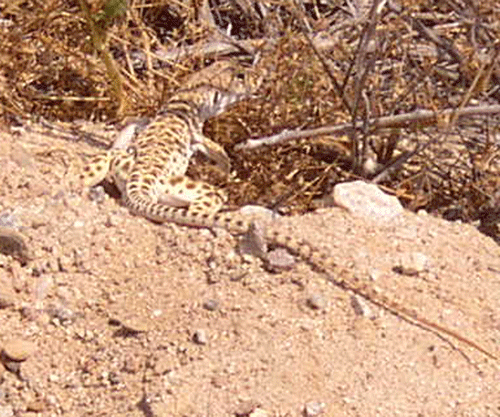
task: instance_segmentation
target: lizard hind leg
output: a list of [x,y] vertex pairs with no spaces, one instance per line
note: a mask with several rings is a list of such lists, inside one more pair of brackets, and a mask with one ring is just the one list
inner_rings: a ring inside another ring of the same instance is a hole
[[210,219],[221,209],[227,199],[225,193],[213,186],[201,181],[196,181],[184,176],[158,177],[153,185],[146,176],[141,180],[132,176],[131,180],[127,185],[125,204],[134,212],[155,221],[164,222],[172,221],[180,224],[207,227],[213,226]]
[[174,207],[188,207],[187,215],[201,213],[212,215],[219,211],[227,200],[226,196],[222,191],[207,183],[193,180],[185,176],[174,176],[167,179],[163,183],[160,191],[158,195],[158,203],[165,204]]

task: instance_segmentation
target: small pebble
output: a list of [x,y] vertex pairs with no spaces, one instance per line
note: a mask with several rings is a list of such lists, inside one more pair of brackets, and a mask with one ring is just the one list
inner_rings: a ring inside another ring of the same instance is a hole
[[119,226],[121,218],[116,215],[112,214],[107,217],[105,222],[104,225],[109,228]]
[[73,227],[76,229],[83,228],[85,226],[85,222],[82,220],[78,220],[73,223]]
[[60,325],[66,326],[71,324],[75,321],[76,315],[72,310],[66,307],[61,304],[57,305],[53,305],[49,306],[45,312],[49,315],[52,320],[56,320]]
[[27,241],[24,236],[14,229],[6,227],[0,226],[0,253],[11,256],[16,259],[23,264],[25,264],[30,260],[32,256],[28,248]]
[[16,375],[20,375],[21,369],[21,362],[18,362],[4,359],[3,364],[6,370]]
[[247,400],[245,401],[241,401],[238,406],[234,414],[235,414],[236,417],[249,417],[258,409],[260,405],[257,401],[251,400]]
[[405,275],[412,276],[417,275],[422,272],[428,270],[429,262],[429,258],[425,254],[418,252],[402,253],[395,265],[393,269],[394,271]]
[[0,406],[0,417],[12,417],[14,416],[14,412],[12,406],[8,405],[4,405]]
[[48,380],[53,383],[58,383],[60,379],[58,375],[54,374],[51,374],[48,376]]
[[295,258],[286,250],[282,248],[278,248],[268,253],[267,258],[268,265],[271,269],[276,271],[289,270],[293,268],[295,264]]
[[199,329],[195,331],[193,335],[193,341],[197,344],[201,345],[205,345],[207,342],[208,341],[206,332],[202,329]]
[[267,242],[265,238],[265,231],[261,222],[254,222],[252,226],[248,232],[241,237],[239,244],[239,252],[245,255],[250,255],[254,256],[258,258],[265,258],[267,251]]
[[39,413],[43,412],[46,406],[45,402],[42,400],[35,400],[28,402],[26,406],[27,411],[38,413]]
[[135,315],[126,316],[114,317],[109,322],[116,322],[120,324],[125,332],[132,334],[146,332],[150,330],[150,326],[148,322],[144,319]]
[[313,294],[307,298],[307,305],[311,308],[315,310],[322,310],[326,308],[327,304],[326,300],[322,295],[318,294]]
[[381,273],[383,272],[378,269],[371,269],[369,272],[369,278],[371,281],[375,281],[379,280],[382,276],[383,274]]
[[103,187],[101,186],[97,186],[89,189],[89,191],[88,196],[90,200],[99,204],[101,204],[105,201],[106,197],[106,193]]
[[260,408],[256,408],[249,416],[250,417],[269,417],[269,413],[264,410]]
[[119,385],[121,381],[120,380],[119,374],[113,371],[109,373],[107,377],[108,380],[111,385]]
[[304,413],[305,417],[314,417],[319,415],[323,413],[325,409],[326,404],[319,402],[310,402],[305,405],[304,409]]
[[0,213],[0,226],[4,227],[13,228],[15,227],[18,221],[13,213],[9,211],[4,211]]
[[28,357],[32,355],[35,350],[35,345],[31,342],[25,340],[19,339],[13,339],[5,343],[2,350],[2,354],[9,360],[17,362],[25,361]]
[[4,286],[3,288],[0,288],[0,309],[7,308],[12,306],[15,305],[16,301],[16,296],[13,290],[9,287]]
[[218,309],[219,305],[218,301],[213,299],[208,299],[210,300],[206,300],[203,304],[203,308],[209,311],[215,311]]
[[357,315],[374,319],[375,317],[373,313],[366,302],[363,298],[356,295],[352,295],[351,298],[351,305]]

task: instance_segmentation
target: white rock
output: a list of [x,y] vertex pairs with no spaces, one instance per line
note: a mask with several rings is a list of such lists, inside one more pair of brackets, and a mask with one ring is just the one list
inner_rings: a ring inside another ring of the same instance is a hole
[[326,405],[324,403],[320,402],[310,402],[305,405],[304,410],[304,415],[307,417],[314,417],[319,415],[323,413],[325,409]]
[[333,192],[334,200],[337,205],[346,209],[352,214],[378,221],[386,222],[390,221],[403,213],[403,207],[395,196],[391,196],[381,191],[376,185],[367,183],[362,181],[353,181],[355,182],[344,183],[336,185]]
[[394,270],[402,274],[411,276],[412,275],[416,275],[429,269],[429,260],[428,256],[422,253],[418,252],[409,252],[401,254],[395,265]]

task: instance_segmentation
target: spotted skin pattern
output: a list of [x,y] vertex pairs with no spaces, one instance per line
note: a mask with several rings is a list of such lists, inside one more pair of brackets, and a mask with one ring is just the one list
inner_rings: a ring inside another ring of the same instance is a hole
[[[99,153],[92,157],[82,173],[81,180],[86,187],[94,186],[106,178],[114,182],[120,191],[124,205],[133,213],[157,222],[173,222],[184,225],[210,228],[221,227],[236,235],[248,233],[255,228],[251,219],[233,212],[219,212],[227,200],[224,192],[207,183],[192,180],[185,175],[190,160],[194,152],[201,151],[220,165],[229,168],[229,159],[222,148],[202,134],[203,123],[209,118],[219,114],[247,95],[209,86],[202,86],[176,93],[156,117],[138,130],[126,146]],[[310,243],[275,230],[265,232],[264,239],[275,245],[282,246],[303,260],[337,286],[357,294],[406,321],[432,332],[441,337],[445,335],[461,342],[493,359],[498,360],[495,355],[475,342],[453,330],[431,321],[401,303],[380,293],[376,287],[360,280],[349,270],[339,268],[331,257],[314,248]]]

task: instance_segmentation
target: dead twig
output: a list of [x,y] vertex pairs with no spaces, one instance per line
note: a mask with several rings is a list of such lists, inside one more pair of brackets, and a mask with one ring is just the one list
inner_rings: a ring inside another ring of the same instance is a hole
[[[418,110],[414,112],[391,116],[375,118],[368,120],[368,125],[371,131],[388,128],[403,128],[418,124],[427,125],[436,124],[438,120],[449,118],[456,114],[456,117],[462,117],[478,115],[500,114],[500,105],[484,105],[486,106],[465,107],[462,109],[448,109],[438,112],[427,110]],[[360,120],[354,124],[348,123],[332,126],[326,126],[318,128],[302,130],[286,130],[274,135],[262,138],[248,140],[235,146],[235,150],[240,151],[245,150],[252,150],[264,146],[273,146],[279,144],[283,144],[293,140],[324,135],[339,135],[346,134],[355,130],[363,128],[364,122]]]
[[[354,99],[352,105],[351,112],[352,124],[355,125],[358,119],[359,107],[362,98],[366,98],[364,94],[367,78],[374,66],[379,54],[373,54],[368,58],[368,45],[373,40],[377,23],[379,22],[380,11],[387,1],[383,0],[375,0],[370,10],[368,18],[363,29],[355,56],[354,65],[355,69],[354,86]],[[354,128],[351,132],[350,138],[351,142],[351,148],[353,153],[354,159],[352,166],[352,172],[357,172],[364,162],[367,145],[367,140],[368,124],[366,123],[370,113],[369,101],[365,99],[364,124],[366,126],[360,139],[354,133]]]

